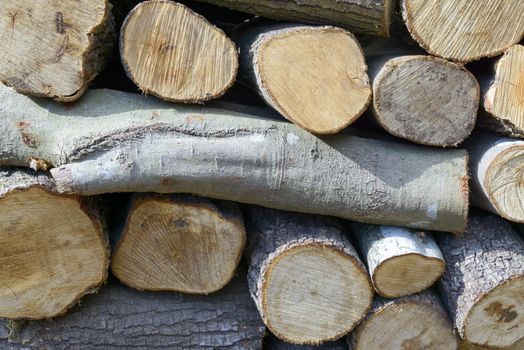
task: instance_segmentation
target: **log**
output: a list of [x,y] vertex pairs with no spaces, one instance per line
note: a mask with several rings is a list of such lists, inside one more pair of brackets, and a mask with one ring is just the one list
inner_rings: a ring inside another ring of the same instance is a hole
[[235,203],[181,195],[137,195],[132,199],[123,230],[117,234],[120,237],[113,253],[111,266],[113,274],[126,285],[141,290],[167,290],[198,294],[208,294],[223,288],[232,278],[242,255],[246,237],[242,214]]
[[395,6],[393,0],[375,0],[371,1],[363,0],[307,0],[299,2],[295,0],[198,0],[204,2],[277,20],[297,22],[331,24],[345,28],[357,34],[377,36],[388,36]]
[[371,312],[366,318],[348,337],[348,345],[350,350],[384,349],[393,350],[423,349],[428,350],[456,350],[458,346],[457,338],[453,331],[453,327],[439,298],[435,292],[429,290],[421,293],[396,299],[386,299],[379,297],[375,299]]
[[4,135],[0,140],[0,164],[57,168],[50,170],[62,191],[89,195],[112,192],[179,192],[271,207],[278,209],[328,215],[373,223],[461,233],[465,226],[468,206],[467,155],[463,150],[436,150],[344,134],[320,139],[292,124],[224,110],[171,104],[138,95],[107,90],[91,91],[75,105],[63,106],[48,101],[34,100],[0,86],[0,129]]
[[238,53],[235,45],[224,32],[210,23],[203,17],[181,4],[172,1],[160,0],[140,2],[127,16],[121,29],[120,38],[120,51],[122,63],[128,76],[140,89],[145,94],[151,94],[168,101],[189,103],[202,102],[222,96],[235,80],[238,67]]
[[346,342],[342,339],[336,341],[326,342],[317,346],[313,345],[299,345],[287,343],[279,339],[275,335],[269,334],[264,343],[264,350],[348,350]]
[[450,60],[460,62],[470,62],[485,57],[497,56],[512,45],[518,43],[524,37],[524,24],[520,19],[520,15],[524,10],[524,3],[519,0],[496,0],[488,2],[481,0],[402,0],[401,4],[403,17],[409,31],[414,39],[429,53]]
[[356,120],[367,108],[371,100],[371,91],[366,64],[362,50],[356,38],[349,32],[339,28],[327,26],[320,27],[295,24],[253,25],[237,32],[235,38],[240,48],[241,56],[241,69],[247,82],[262,98],[270,106],[290,121],[311,132],[319,134],[332,134],[338,132]]
[[32,321],[20,326],[10,327],[12,334],[8,335],[5,319],[0,321],[0,345],[1,349],[18,350],[36,349],[75,350],[89,349],[96,350],[118,349],[135,350],[168,349],[188,349],[211,350],[215,349],[254,350],[261,349],[265,328],[248,293],[244,272],[235,278],[224,290],[209,296],[200,296],[163,292],[139,292],[112,281],[97,294],[86,297],[81,306],[76,307],[67,314],[54,320]]
[[[470,343],[463,341],[461,341],[459,345],[459,350],[500,350],[500,348],[487,347],[483,346],[474,345]],[[524,349],[524,339],[523,339],[512,346],[508,347],[506,347],[502,350],[520,350]]]
[[249,263],[248,282],[251,294],[266,325],[271,332],[282,340],[296,344],[316,345],[326,341],[338,339],[350,331],[369,311],[374,294],[365,269],[352,245],[347,238],[340,223],[332,218],[287,212],[259,207],[246,208],[245,214],[248,236],[248,251]]
[[94,293],[106,279],[109,262],[109,251],[103,222],[91,201],[75,196],[62,196],[57,193],[53,181],[47,176],[26,170],[3,168],[0,173],[0,256],[2,261],[0,291],[0,316],[15,319],[40,319],[53,317],[62,314],[86,294]]
[[509,224],[501,218],[487,214],[472,216],[465,234],[461,238],[444,235],[438,241],[446,262],[446,270],[440,285],[442,295],[457,329],[463,339],[473,344],[500,348],[512,346],[524,336],[524,295],[522,291],[524,287],[524,242]]
[[85,91],[89,83],[104,68],[106,60],[110,55],[115,37],[113,25],[110,14],[111,5],[108,0],[52,0],[45,3],[25,0],[1,0],[0,5],[0,67],[0,81],[5,84],[11,86],[21,93],[52,98],[59,101],[72,101],[78,99]]
[[397,227],[352,223],[351,225],[353,234],[356,239],[361,254],[366,262],[373,285],[378,294],[386,298],[396,298],[413,294],[423,291],[432,285],[440,278],[444,271],[445,263],[439,248],[430,233],[418,231]]
[[472,202],[477,206],[497,214],[510,221],[524,223],[524,175],[523,171],[524,157],[524,140],[520,140],[479,133],[468,140],[467,147],[471,158],[472,188]]

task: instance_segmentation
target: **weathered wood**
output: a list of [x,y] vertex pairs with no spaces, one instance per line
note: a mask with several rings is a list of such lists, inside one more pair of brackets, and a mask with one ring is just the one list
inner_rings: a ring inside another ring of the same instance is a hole
[[62,196],[57,193],[53,181],[45,175],[26,170],[3,168],[0,172],[0,253],[1,260],[0,279],[0,316],[16,319],[38,319],[54,317],[63,313],[83,296],[96,291],[106,278],[109,261],[109,252],[103,223],[98,213],[86,198]]
[[208,296],[199,296],[162,292],[139,292],[115,282],[108,283],[98,294],[86,297],[80,306],[73,309],[68,314],[50,321],[32,321],[17,327],[11,323],[11,329],[17,328],[9,337],[7,327],[10,322],[0,321],[0,348],[12,350],[42,349],[65,350],[108,350],[196,349],[201,350],[228,349],[237,350],[261,350],[265,328],[248,293],[245,277],[245,268],[224,290]]
[[431,286],[440,278],[444,271],[445,263],[439,248],[430,233],[418,231],[397,227],[352,223],[352,231],[357,241],[360,252],[367,264],[368,270],[375,289],[381,296],[388,298],[396,298],[420,292]]
[[49,1],[1,0],[0,5],[0,81],[25,94],[40,96],[51,97],[59,101],[74,101],[83,94],[89,83],[102,69],[111,51],[115,36],[110,10],[111,6],[108,0],[53,0]]
[[313,345],[300,345],[287,343],[279,339],[275,336],[270,333],[264,342],[264,350],[348,350],[346,342],[342,339],[336,341],[326,342],[322,344],[317,346]]
[[199,107],[175,105],[138,95],[105,90],[91,91],[75,105],[63,106],[47,101],[31,99],[0,86],[0,126],[3,136],[0,140],[0,164],[25,166],[47,164],[59,167],[51,171],[61,190],[89,195],[108,192],[179,192],[267,206],[279,209],[336,216],[366,222],[444,231],[461,232],[464,228],[468,209],[467,154],[462,150],[444,151],[365,138],[347,134],[318,138],[290,123],[260,118],[235,112]]
[[235,45],[224,32],[210,23],[203,17],[181,4],[165,0],[152,0],[139,3],[127,16],[121,29],[120,38],[120,50],[122,63],[130,79],[146,94],[151,94],[166,100],[176,102],[201,102],[220,97],[235,82],[238,66],[238,53]]
[[466,233],[462,237],[438,236],[438,241],[446,262],[446,271],[440,283],[440,288],[457,330],[463,339],[473,344],[496,347],[510,347],[524,336],[524,272],[524,242],[509,224],[502,219],[488,214],[471,216]]
[[470,138],[466,145],[469,151],[472,177],[472,200],[475,205],[495,213],[510,221],[524,223],[524,140],[520,140],[479,133]]
[[458,341],[453,331],[453,327],[439,298],[435,292],[429,290],[421,293],[396,299],[386,299],[379,297],[375,299],[371,312],[366,318],[348,337],[349,350],[387,349],[392,350],[417,350],[421,349],[428,350],[456,350],[458,346]]
[[347,238],[340,223],[333,218],[278,211],[260,207],[250,207],[245,210],[248,238],[248,249],[249,263],[248,282],[252,296],[265,323],[272,333],[281,339],[289,343],[315,345],[325,341],[337,339],[350,331],[368,312],[372,302],[373,292],[367,273],[356,252]]
[[111,265],[112,273],[127,285],[140,290],[170,290],[188,293],[203,294],[214,292],[224,287],[232,278],[242,255],[246,237],[242,214],[234,202],[214,201],[203,198],[180,195],[135,195],[131,204],[123,231],[113,253]]
[[356,38],[349,32],[339,28],[326,26],[321,27],[290,24],[277,25],[247,25],[236,33],[235,39],[239,45],[241,54],[241,69],[246,80],[258,93],[266,103],[287,119],[309,131],[320,134],[330,134],[335,133],[346,127],[358,118],[367,108],[371,100],[371,91],[366,64],[362,50]]
[[[481,346],[472,344],[462,340],[459,344],[459,350],[499,350],[502,348],[497,348]],[[519,341],[512,346],[503,348],[503,350],[520,350],[524,349],[524,339],[520,340],[522,341]]]

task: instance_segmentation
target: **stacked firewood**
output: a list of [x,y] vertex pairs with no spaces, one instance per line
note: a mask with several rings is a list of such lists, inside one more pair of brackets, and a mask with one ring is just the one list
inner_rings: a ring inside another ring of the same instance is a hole
[[322,349],[357,350],[524,349],[524,49],[519,43],[524,35],[524,2],[515,0],[235,0],[169,1],[103,0],[1,0],[0,5],[0,337],[0,349]]

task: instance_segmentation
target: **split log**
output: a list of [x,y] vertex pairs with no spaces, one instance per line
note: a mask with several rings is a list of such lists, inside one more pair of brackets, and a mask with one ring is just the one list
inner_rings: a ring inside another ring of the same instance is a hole
[[477,134],[468,140],[467,147],[471,158],[472,182],[472,199],[474,204],[482,208],[493,212],[510,221],[524,223],[524,140],[519,140],[486,134]]
[[328,342],[322,344],[317,346],[313,345],[299,345],[287,343],[279,339],[275,335],[269,334],[264,343],[264,350],[348,350],[346,342],[342,339],[336,341]]
[[405,296],[423,291],[432,285],[440,278],[444,271],[445,263],[439,248],[430,233],[418,231],[397,227],[352,223],[353,234],[356,238],[361,254],[365,259],[374,288],[382,296],[388,298],[395,298]]
[[199,294],[207,294],[223,288],[232,278],[242,255],[246,237],[242,214],[236,204],[232,202],[215,201],[190,196],[174,195],[136,195],[132,200],[124,228],[113,253],[111,267],[115,276],[128,286],[141,290],[168,290]]
[[338,132],[356,120],[367,108],[371,99],[371,91],[366,64],[362,50],[356,38],[349,32],[339,28],[326,26],[321,27],[298,25],[276,25],[246,26],[246,29],[237,32],[236,40],[240,47],[242,72],[248,82],[258,93],[266,103],[292,122],[309,131],[320,134],[330,134]]
[[461,237],[454,237],[447,235],[438,241],[446,262],[446,270],[440,285],[444,300],[450,312],[456,328],[463,339],[475,345],[498,347],[510,347],[524,336],[524,272],[524,242],[514,230],[509,223],[495,216],[484,214],[484,216],[471,216],[466,233]]
[[357,34],[377,36],[388,36],[394,10],[394,0],[376,0],[372,1],[362,0],[309,0],[297,2],[296,0],[199,0],[209,3],[261,16],[278,20],[311,23],[331,24],[345,28]]
[[524,2],[517,0],[496,0],[490,1],[474,0],[402,0],[402,13],[408,29],[415,40],[430,53],[451,60],[461,62],[469,62],[485,57],[496,56],[512,45],[518,43],[524,35],[524,22],[520,20],[524,9]]
[[111,52],[115,35],[110,12],[111,5],[108,0],[52,0],[45,3],[25,0],[1,0],[0,5],[0,75],[0,81],[22,93],[53,98],[59,101],[74,101],[82,95],[90,82],[102,69]]
[[103,224],[97,212],[89,201],[80,197],[62,196],[56,193],[54,183],[47,176],[17,169],[7,169],[0,170],[0,254],[2,263],[0,273],[0,316],[15,319],[40,319],[53,317],[62,314],[83,296],[96,291],[106,278],[109,261],[109,252]]
[[429,350],[456,350],[458,346],[457,338],[453,331],[453,327],[444,308],[436,293],[429,290],[422,293],[392,300],[376,297],[371,312],[367,317],[348,337],[349,350],[387,349],[392,350],[422,349]]
[[464,229],[468,210],[467,153],[462,150],[446,151],[371,139],[346,134],[320,139],[292,124],[224,110],[171,104],[137,95],[107,90],[91,91],[75,105],[64,106],[48,101],[30,99],[5,87],[0,87],[0,129],[3,133],[0,143],[0,164],[36,167],[59,166],[51,171],[61,190],[89,195],[111,192],[138,192],[191,193],[202,196],[261,205],[278,209],[336,216],[366,222],[444,231],[460,232]]
[[11,334],[8,335],[5,321],[0,321],[0,348],[14,350],[39,349],[68,350],[90,349],[95,350],[120,349],[133,350],[168,349],[189,349],[210,350],[217,349],[250,350],[261,349],[265,328],[248,293],[244,272],[233,280],[226,288],[217,293],[207,296],[200,296],[163,292],[142,292],[131,289],[112,281],[96,295],[86,297],[81,306],[73,309],[68,314],[50,321],[31,321],[20,326],[11,327]]
[[248,281],[251,294],[266,325],[273,334],[289,343],[314,345],[339,338],[350,331],[368,313],[373,297],[373,291],[365,269],[353,247],[345,235],[340,223],[333,218],[285,212],[259,207],[250,207],[245,211],[248,234],[248,253],[250,263],[248,275]]

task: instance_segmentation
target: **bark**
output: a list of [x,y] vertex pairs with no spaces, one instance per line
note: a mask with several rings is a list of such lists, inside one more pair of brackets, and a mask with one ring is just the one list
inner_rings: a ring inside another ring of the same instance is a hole
[[368,270],[375,289],[382,296],[388,298],[396,298],[423,291],[435,283],[441,276],[444,271],[445,263],[439,248],[433,239],[431,233],[423,232],[397,227],[371,225],[367,224],[352,223],[352,231],[357,240],[360,252],[367,264]]
[[238,53],[235,45],[224,33],[201,16],[182,4],[164,0],[154,0],[139,3],[127,16],[122,27],[120,37],[120,52],[123,65],[129,78],[146,94],[152,94],[168,101],[193,103],[202,102],[222,96],[235,80],[238,67]]
[[58,167],[51,172],[62,191],[90,195],[111,192],[180,192],[295,211],[329,215],[366,222],[456,232],[461,232],[465,226],[468,198],[466,152],[461,150],[445,151],[370,139],[349,134],[318,138],[291,124],[228,111],[190,106],[173,105],[138,95],[105,90],[89,92],[78,104],[66,106],[28,98],[4,87],[0,89],[0,130],[5,136],[0,139],[0,164],[27,166],[36,161]]
[[495,213],[510,221],[524,223],[524,175],[522,165],[524,161],[524,140],[519,140],[480,133],[469,139],[466,145],[471,158],[472,183],[472,202],[477,206]]
[[524,331],[524,296],[522,292],[524,285],[524,242],[508,223],[497,217],[486,214],[482,216],[472,216],[466,232],[461,238],[445,236],[438,242],[446,261],[446,271],[440,283],[440,288],[457,330],[463,339],[473,344],[496,347],[506,347],[511,346],[522,338]]
[[265,329],[248,294],[244,273],[235,278],[224,290],[209,296],[195,296],[161,292],[140,292],[126,287],[115,282],[111,282],[96,295],[86,297],[85,301],[65,316],[52,320],[29,322],[18,327],[8,336],[6,321],[1,321],[0,334],[0,346],[4,349],[14,350],[33,349],[74,350],[87,349],[100,350],[113,349],[139,350],[162,349],[197,349],[201,350],[222,349],[254,350],[261,348]]
[[295,24],[257,25],[244,25],[236,34],[235,39],[239,45],[241,54],[241,69],[246,80],[268,105],[275,109],[287,119],[307,130],[319,134],[330,134],[338,132],[356,120],[367,108],[371,99],[371,91],[366,64],[361,48],[356,38],[350,33],[339,28],[326,26],[320,27]]
[[73,196],[62,196],[57,193],[53,182],[48,176],[27,170],[5,168],[0,171],[0,253],[2,261],[0,296],[0,316],[15,319],[36,319],[49,318],[62,314],[86,294],[94,292],[106,280],[109,261],[109,253],[104,223],[92,200]]
[[249,263],[248,282],[252,296],[264,321],[273,334],[290,343],[315,345],[327,341],[337,339],[347,333],[366,315],[372,302],[373,292],[364,267],[342,228],[341,224],[333,218],[278,211],[260,207],[249,207],[245,211],[248,236],[248,249]]
[[127,285],[140,290],[168,290],[198,294],[207,294],[223,288],[232,278],[241,258],[246,238],[243,217],[236,203],[212,200],[184,195],[134,195],[124,227],[112,256],[112,273]]
[[43,5],[33,1],[3,0],[0,5],[0,51],[3,55],[0,59],[0,81],[22,93],[38,96],[50,97],[59,101],[74,101],[83,94],[91,80],[104,68],[106,60],[110,55],[115,37],[112,18],[110,14],[111,6],[107,0],[53,0]]
[[311,345],[299,345],[287,343],[279,339],[273,335],[269,334],[264,343],[264,350],[347,350],[347,344],[342,339],[337,341],[327,342],[317,346]]

